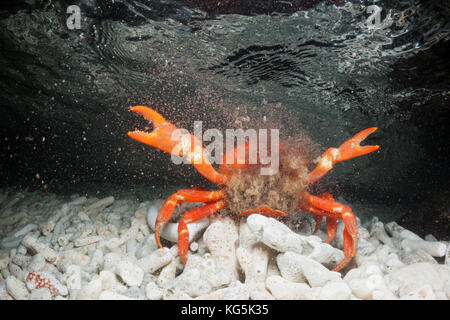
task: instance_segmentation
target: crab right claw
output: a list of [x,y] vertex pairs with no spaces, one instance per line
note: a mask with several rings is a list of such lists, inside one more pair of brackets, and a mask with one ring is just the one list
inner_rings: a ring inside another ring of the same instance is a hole
[[335,157],[335,162],[344,161],[349,159],[367,154],[377,150],[379,147],[378,145],[360,146],[360,143],[367,138],[367,137],[378,129],[377,127],[372,127],[364,130],[358,133],[352,138],[343,143],[338,149],[336,159]]
[[309,183],[313,183],[318,180],[333,168],[334,164],[338,162],[343,161],[370,153],[377,150],[379,147],[378,145],[372,146],[360,146],[360,143],[372,133],[378,129],[377,127],[372,127],[364,130],[358,133],[352,138],[346,141],[338,148],[329,148],[321,157],[318,164],[314,170],[310,172],[309,177]]

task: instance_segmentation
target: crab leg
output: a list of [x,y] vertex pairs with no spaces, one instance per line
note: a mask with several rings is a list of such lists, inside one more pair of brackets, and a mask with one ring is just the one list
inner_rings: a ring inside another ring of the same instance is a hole
[[[345,226],[343,234],[344,238],[344,258],[332,271],[338,271],[344,267],[354,256],[357,250],[358,228],[357,220],[350,207],[331,200],[312,195],[305,191],[302,195],[304,200],[308,205],[303,208],[317,214],[326,216],[327,218],[336,219],[342,219]],[[330,229],[335,232],[335,227],[331,225]]]
[[[313,234],[315,234],[318,230],[322,221],[322,217],[325,216],[326,218],[326,223],[328,236],[325,242],[330,243],[334,238],[336,234],[337,226],[337,221],[338,217],[330,216],[330,213],[320,209],[315,208],[311,206],[306,206],[304,209],[313,213],[313,217],[316,222],[315,230],[314,228]],[[331,194],[328,193],[324,193],[316,196],[323,199],[334,200]]]
[[[164,119],[163,116],[152,109],[144,106],[135,106],[129,110],[143,115],[145,119],[153,123],[155,129],[150,133],[137,130],[132,132],[128,132],[128,136],[135,140],[157,148],[168,153],[180,156],[185,156],[188,161],[193,164],[200,173],[209,180],[217,184],[223,184],[228,180],[228,176],[218,173],[211,164],[208,158],[207,152],[201,146],[201,142],[194,136],[190,134],[182,135],[179,140],[173,138],[177,127]],[[188,146],[185,148],[179,148],[180,144]]]
[[215,202],[204,205],[190,210],[185,213],[182,218],[179,222],[178,229],[178,249],[183,263],[186,264],[187,259],[186,256],[188,250],[189,240],[189,231],[187,227],[188,223],[194,222],[203,218],[210,215],[215,212],[226,207],[226,203],[223,199]]
[[335,163],[370,153],[378,149],[379,147],[378,145],[372,146],[360,146],[360,143],[365,139],[372,133],[377,130],[377,126],[365,129],[357,134],[352,138],[343,143],[339,148],[329,148],[321,157],[319,163],[314,170],[310,172],[309,177],[309,183],[312,183],[318,180],[330,170],[331,170]]
[[247,216],[253,214],[259,214],[270,217],[270,216],[287,217],[289,216],[285,213],[281,211],[277,210],[275,210],[267,206],[260,206],[254,209],[247,210],[239,214],[239,216]]
[[200,190],[196,189],[183,189],[179,190],[174,194],[172,195],[166,200],[161,208],[155,223],[155,238],[157,243],[159,247],[162,247],[160,240],[160,233],[162,228],[170,219],[176,207],[180,204],[184,202],[208,202],[217,201],[223,198],[225,193],[224,189],[216,191],[206,191]]

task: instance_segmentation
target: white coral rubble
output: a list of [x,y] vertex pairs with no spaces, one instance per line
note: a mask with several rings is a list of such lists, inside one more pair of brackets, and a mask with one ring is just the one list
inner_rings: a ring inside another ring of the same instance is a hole
[[[323,222],[316,236],[310,234],[310,224],[297,233],[278,220],[260,215],[239,218],[226,211],[187,225],[191,234],[186,266],[180,260],[177,244],[161,248],[157,246],[153,232],[156,217],[163,200],[141,203],[109,197],[101,199],[73,195],[69,200],[48,194],[18,193],[0,197],[0,300],[23,299],[37,300],[56,299],[97,299],[104,300],[147,299],[151,300],[170,299],[324,299],[450,299],[450,277],[449,244],[428,235],[424,239],[394,222],[384,223],[375,218],[360,226],[358,248],[355,258],[339,273],[330,270],[344,257],[342,249],[342,222],[338,222],[338,232],[332,246],[324,242],[327,228]],[[169,222],[161,233],[164,245],[177,241],[177,223]],[[187,210],[197,204],[188,204],[179,210]],[[305,215],[304,219],[313,222],[311,216]]]

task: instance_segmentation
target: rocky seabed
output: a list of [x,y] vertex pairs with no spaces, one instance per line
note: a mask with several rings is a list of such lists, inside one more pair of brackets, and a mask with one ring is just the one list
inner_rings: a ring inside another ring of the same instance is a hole
[[343,256],[342,222],[338,226],[337,236],[330,245],[322,242],[327,236],[324,222],[316,235],[311,235],[311,224],[306,224],[295,232],[278,220],[258,215],[238,219],[228,214],[218,214],[190,225],[191,240],[187,265],[181,263],[176,242],[176,224],[171,222],[163,232],[165,248],[158,248],[152,228],[155,216],[164,201],[156,200],[141,203],[129,200],[116,200],[112,196],[101,199],[76,195],[66,198],[52,194],[37,192],[15,192],[2,190],[0,197],[0,300],[47,300],[51,299],[114,300],[135,299],[146,300],[175,299],[228,299],[232,300],[301,299],[362,299],[366,300],[399,299],[432,299],[446,300],[450,298],[450,267],[449,244],[428,234],[424,239],[394,222],[384,224],[375,217],[359,228],[358,252],[350,264],[341,272],[330,271]]

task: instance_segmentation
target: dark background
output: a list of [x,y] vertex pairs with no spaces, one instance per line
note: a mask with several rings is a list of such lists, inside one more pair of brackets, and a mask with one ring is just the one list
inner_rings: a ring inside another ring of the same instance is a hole
[[[448,163],[450,130],[448,38],[449,24],[449,1],[380,1],[376,4],[391,9],[393,14],[404,14],[409,26],[380,51],[401,47],[404,53],[381,60],[385,70],[372,73],[380,77],[380,84],[360,80],[356,74],[323,82],[307,73],[308,64],[318,60],[320,50],[343,52],[351,39],[340,41],[319,38],[329,32],[318,21],[315,27],[319,36],[299,37],[297,46],[288,41],[269,45],[257,41],[237,44],[227,53],[201,65],[193,63],[196,54],[189,57],[177,42],[156,28],[155,34],[147,35],[141,31],[146,25],[171,19],[190,37],[206,31],[208,25],[221,20],[223,16],[236,14],[252,17],[268,15],[288,16],[297,12],[323,10],[316,6],[344,6],[347,1],[258,1],[230,0],[220,1],[163,1],[2,1],[0,12],[0,186],[22,190],[44,190],[61,194],[128,195],[144,200],[150,197],[163,197],[180,186],[200,185],[211,186],[192,168],[173,166],[169,156],[130,140],[125,132],[149,126],[146,121],[128,111],[129,106],[140,104],[152,105],[180,127],[191,128],[191,121],[200,119],[212,127],[225,128],[231,126],[236,117],[250,115],[253,121],[270,108],[274,118],[285,115],[285,135],[294,135],[300,129],[289,124],[307,113],[303,129],[325,150],[329,146],[337,146],[364,127],[376,125],[381,129],[367,140],[367,144],[381,144],[380,151],[363,159],[354,159],[349,165],[339,164],[321,186],[355,205],[374,209],[374,214],[386,213],[385,220],[396,219],[421,235],[431,233],[441,238],[448,238],[450,191]],[[290,90],[307,91],[312,86],[318,93],[319,105],[302,109],[288,98]],[[67,30],[65,9],[72,4],[78,4],[83,12],[82,30]],[[248,95],[266,85],[287,99],[277,110],[272,109],[279,101],[274,96]],[[233,83],[239,78],[246,86],[242,92],[220,85],[222,81]],[[332,74],[333,60],[324,60],[323,79]],[[157,38],[150,48],[146,42]],[[419,43],[417,51],[410,49]]]

